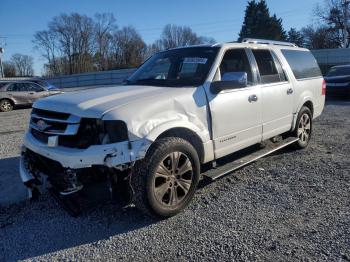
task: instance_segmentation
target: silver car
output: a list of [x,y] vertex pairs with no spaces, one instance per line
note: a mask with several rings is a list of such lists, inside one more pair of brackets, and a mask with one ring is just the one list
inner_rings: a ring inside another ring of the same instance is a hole
[[44,86],[34,82],[26,81],[0,81],[0,112],[4,112],[11,111],[14,107],[19,106],[25,106],[33,104],[37,99],[41,98],[56,94],[63,93],[62,91],[56,88],[48,88]]

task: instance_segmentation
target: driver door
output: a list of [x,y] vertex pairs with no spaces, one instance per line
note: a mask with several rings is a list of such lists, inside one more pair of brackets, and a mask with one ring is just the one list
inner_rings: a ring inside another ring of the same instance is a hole
[[253,72],[250,60],[245,49],[241,48],[226,50],[216,74],[214,81],[219,81],[226,76],[238,74],[245,72],[247,76],[248,83],[246,87],[227,89],[215,94],[209,89],[207,90],[212,119],[212,132],[214,143],[215,158],[218,158],[226,155],[251,145],[261,142],[262,138],[261,91],[259,85],[256,85],[256,77]]

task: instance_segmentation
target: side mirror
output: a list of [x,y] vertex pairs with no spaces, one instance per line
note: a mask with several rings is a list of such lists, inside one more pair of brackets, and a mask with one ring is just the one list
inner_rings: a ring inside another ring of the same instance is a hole
[[248,86],[247,73],[245,72],[226,72],[222,77],[221,81],[216,81],[211,84],[210,88],[212,93],[218,93],[223,90],[241,88],[247,87]]

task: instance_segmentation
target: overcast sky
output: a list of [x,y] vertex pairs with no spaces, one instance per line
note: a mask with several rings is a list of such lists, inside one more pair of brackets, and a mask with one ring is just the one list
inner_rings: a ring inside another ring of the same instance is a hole
[[[116,16],[118,26],[131,25],[135,27],[141,35],[146,43],[150,43],[159,37],[163,26],[168,23],[191,26],[194,31],[200,35],[213,37],[219,42],[231,41],[236,40],[243,20],[247,0],[175,0],[171,1],[157,0],[138,1],[134,0],[121,1],[113,0],[1,0],[0,11],[0,38],[0,43],[6,42],[4,60],[8,59],[13,53],[20,53],[32,55],[35,60],[35,74],[40,75],[42,71],[42,66],[45,61],[37,50],[34,50],[32,42],[33,35],[36,31],[46,29],[48,23],[53,17],[63,13],[77,12],[81,14],[92,16],[96,13],[111,12]],[[291,27],[300,28],[313,22],[312,11],[317,3],[322,0],[295,0],[291,1],[273,0],[266,0],[272,14],[276,13],[278,17],[282,17],[284,27],[287,31]]]

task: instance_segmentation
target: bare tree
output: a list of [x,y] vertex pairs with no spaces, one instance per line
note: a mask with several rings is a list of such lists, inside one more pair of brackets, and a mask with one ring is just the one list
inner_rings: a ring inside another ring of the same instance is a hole
[[305,47],[312,49],[336,48],[338,48],[340,44],[339,40],[334,32],[330,30],[325,26],[323,26],[315,28],[313,26],[309,26],[302,29],[301,32],[303,36],[304,42]]
[[137,32],[133,27],[129,26],[128,27],[124,27],[116,32],[114,36],[115,51],[118,67],[121,68],[135,67],[142,63],[144,59],[147,48],[145,43]]
[[183,46],[195,45],[200,43],[199,38],[196,33],[194,33],[190,27],[184,26],[180,26],[168,24],[164,28],[161,36],[161,40],[163,48],[166,49],[178,47]]
[[44,31],[39,31],[35,33],[33,42],[35,43],[37,49],[41,50],[42,52],[43,57],[47,59],[47,64],[45,65],[47,74],[50,75],[56,75],[60,73],[60,68],[56,57],[57,53],[57,49],[58,45],[55,32],[46,30],[42,30]]
[[117,29],[116,20],[113,14],[109,13],[105,13],[101,14],[95,14],[95,40],[96,50],[95,57],[97,70],[106,70],[110,69],[113,65],[113,61],[111,61],[111,56],[113,41],[113,35]]
[[16,76],[33,76],[34,72],[33,65],[33,57],[27,55],[19,54],[18,53],[13,55],[12,54],[11,61],[16,69]]
[[49,23],[49,30],[53,32],[59,44],[58,48],[61,53],[67,60],[67,72],[64,72],[69,74],[76,73],[86,72],[93,69],[93,64],[92,60],[94,37],[94,24],[92,19],[86,16],[75,13],[69,15],[63,14],[54,18],[53,21]]
[[16,75],[16,66],[11,62],[3,62],[3,66],[4,74],[5,77],[15,77]]
[[33,41],[47,62],[44,66],[46,75],[72,74],[97,70],[109,70],[113,69],[135,67],[142,63],[144,59],[155,53],[168,48],[206,43],[214,43],[215,39],[196,35],[191,28],[184,26],[169,25],[165,26],[160,39],[147,46],[138,32],[132,26],[124,27],[118,30],[115,17],[110,13],[96,14],[93,18],[75,13],[70,14],[62,14],[53,18],[49,24],[47,29],[36,33]]
[[324,5],[317,5],[315,11],[315,15],[327,26],[327,30],[331,32],[336,41],[340,43],[340,47],[349,48],[350,46],[350,0],[324,0]]

